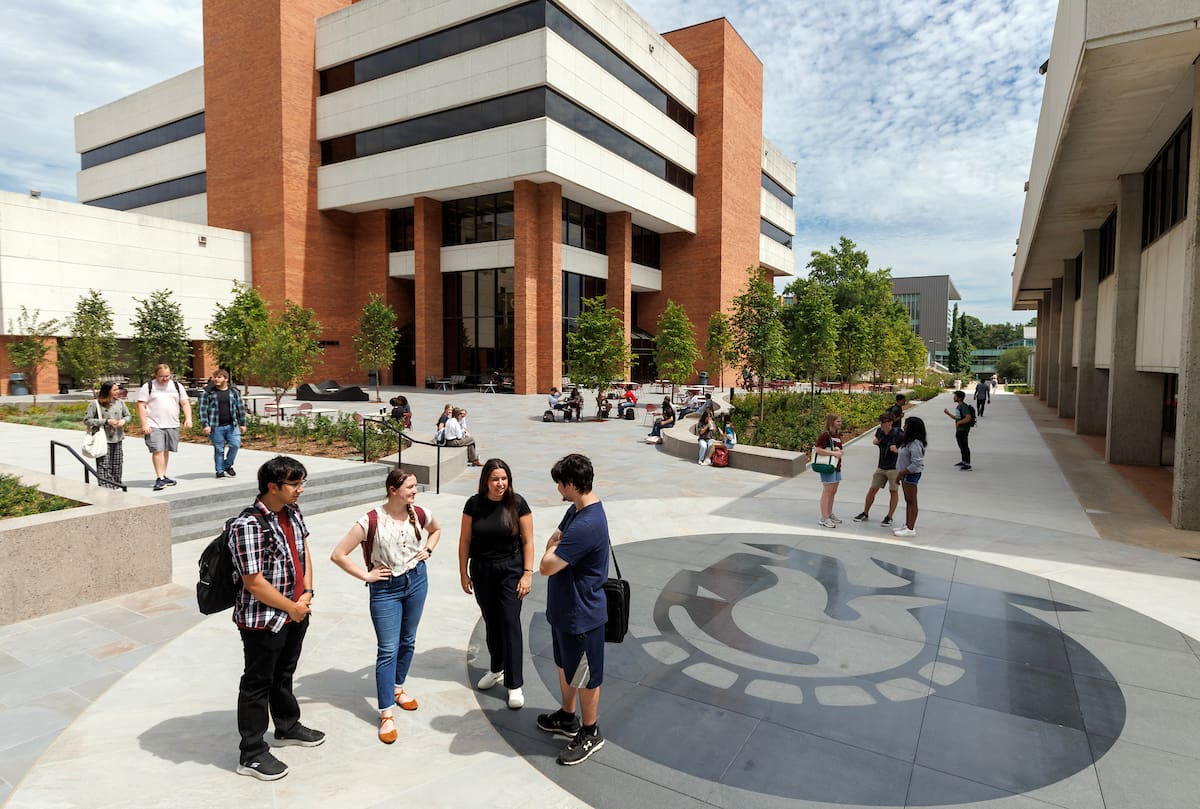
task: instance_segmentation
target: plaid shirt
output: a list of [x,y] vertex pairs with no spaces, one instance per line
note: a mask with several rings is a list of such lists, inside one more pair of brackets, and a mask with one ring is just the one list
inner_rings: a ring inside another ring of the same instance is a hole
[[[217,391],[213,389],[202,392],[199,403],[199,412],[201,425],[205,427],[219,427],[219,407]],[[230,408],[234,423],[240,426],[246,426],[246,417],[243,402],[240,392],[231,385],[228,390],[230,394]]]
[[[229,540],[236,572],[240,576],[261,573],[267,582],[290,599],[294,589],[297,573],[294,569],[286,537],[279,525],[276,515],[267,509],[260,499],[256,498],[254,506],[270,527],[270,532],[264,532],[259,518],[247,515],[236,518],[231,526]],[[287,613],[266,605],[254,598],[246,587],[240,587],[233,613],[233,621],[240,627],[248,629],[265,629],[275,632],[280,631],[288,619]],[[299,508],[295,506],[286,506],[281,513],[290,520],[296,539],[297,552],[302,564],[305,564],[305,540],[309,534]],[[303,578],[304,570],[298,573]]]

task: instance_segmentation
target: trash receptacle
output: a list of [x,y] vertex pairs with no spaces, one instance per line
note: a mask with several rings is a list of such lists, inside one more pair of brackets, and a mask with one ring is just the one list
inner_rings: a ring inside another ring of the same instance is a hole
[[29,395],[30,391],[26,383],[26,374],[18,372],[16,373],[11,373],[9,377],[9,394],[15,396],[20,396]]
[[699,385],[708,385],[709,381],[709,375],[707,371],[701,371],[699,374]]
[[368,370],[368,385],[374,388],[377,384],[377,370]]

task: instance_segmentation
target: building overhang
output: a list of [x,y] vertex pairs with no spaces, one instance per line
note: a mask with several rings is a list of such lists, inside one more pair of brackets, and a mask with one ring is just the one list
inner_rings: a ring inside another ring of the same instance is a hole
[[[1075,258],[1082,251],[1084,230],[1099,228],[1117,206],[1120,175],[1143,172],[1192,108],[1194,63],[1200,53],[1200,30],[1195,19],[1180,20],[1158,19],[1153,27],[1116,33],[1104,27],[1103,10],[1085,10],[1085,4],[1065,1],[1059,11],[1014,264],[1012,295],[1014,309],[1034,309],[1053,279],[1063,275],[1063,261]],[[1165,2],[1149,2],[1147,17],[1163,17]]]

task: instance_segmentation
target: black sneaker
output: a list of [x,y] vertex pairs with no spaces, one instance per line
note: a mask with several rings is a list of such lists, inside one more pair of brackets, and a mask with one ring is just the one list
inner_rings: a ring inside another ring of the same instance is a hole
[[240,763],[236,769],[237,774],[250,776],[265,781],[277,780],[287,775],[289,771],[287,765],[277,759],[267,751],[256,758]]
[[572,739],[580,732],[581,726],[579,719],[573,714],[569,714],[561,709],[552,713],[538,715],[536,722],[538,727],[544,731],[561,736],[565,738]]
[[153,491],[160,491],[164,489],[167,485],[162,478],[157,478],[155,482],[153,487]]
[[569,766],[581,763],[604,745],[605,740],[597,724],[590,732],[581,728],[556,759],[559,764]]
[[224,478],[226,475],[226,473],[222,471],[219,471],[215,473],[215,477],[218,479]]
[[227,467],[224,473],[230,477],[236,477],[236,473],[233,467]]
[[961,461],[956,463],[954,466],[960,468],[964,466],[965,464]]
[[173,486],[177,485],[177,481],[168,477],[163,477],[161,480],[165,486]]
[[315,747],[324,743],[326,736],[324,732],[311,729],[297,722],[294,726],[285,732],[276,729],[274,736],[279,745],[294,745],[308,747]]
[[860,522],[867,521],[869,518],[867,512],[861,512],[853,518],[853,522]]
[[962,464],[960,468],[962,472],[963,471],[971,471],[973,467],[969,464]]
[[893,522],[892,517],[885,517],[880,524],[885,527],[892,526]]

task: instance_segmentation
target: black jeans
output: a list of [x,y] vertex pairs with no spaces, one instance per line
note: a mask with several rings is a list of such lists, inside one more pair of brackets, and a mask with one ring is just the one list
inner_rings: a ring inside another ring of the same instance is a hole
[[970,466],[971,460],[971,454],[969,446],[969,430],[958,430],[956,433],[956,441],[960,450],[962,462]]
[[976,400],[976,408],[978,417],[984,415],[985,406],[988,400],[985,399],[981,400]]
[[476,600],[480,608],[485,627],[486,642],[490,658],[489,671],[504,671],[504,686],[509,689],[521,688],[523,684],[523,635],[520,615],[522,603],[517,594],[517,587],[523,571],[523,556],[519,553],[503,560],[471,559],[469,571]]
[[266,630],[240,629],[244,653],[244,672],[240,681],[237,705],[237,720],[240,737],[240,762],[245,763],[268,751],[264,736],[268,727],[268,716],[273,719],[276,730],[286,732],[300,720],[300,707],[293,693],[293,678],[310,621],[306,618],[300,623],[288,622],[277,634]]

